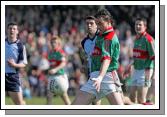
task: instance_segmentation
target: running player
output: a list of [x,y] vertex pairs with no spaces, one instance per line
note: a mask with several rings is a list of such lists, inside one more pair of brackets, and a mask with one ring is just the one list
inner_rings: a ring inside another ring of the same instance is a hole
[[[49,76],[48,83],[49,81],[48,85],[47,96],[47,104],[52,104],[52,99],[54,95],[55,94],[50,91],[50,82],[52,82],[53,75],[55,77],[64,79],[63,81],[64,85],[70,86],[69,85],[69,84],[67,76],[65,73],[64,68],[66,65],[66,60],[64,51],[62,49],[62,44],[61,39],[57,36],[56,36],[52,38],[51,41],[52,50],[49,54],[48,59],[50,63],[50,69],[48,70]],[[60,95],[66,105],[72,104],[71,103],[71,102],[67,93],[67,89],[62,95]]]

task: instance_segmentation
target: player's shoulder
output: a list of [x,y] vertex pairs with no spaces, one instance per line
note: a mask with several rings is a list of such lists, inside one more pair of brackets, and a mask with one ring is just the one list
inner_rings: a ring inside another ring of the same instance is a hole
[[112,40],[115,34],[115,32],[113,31],[112,31],[108,32],[108,33],[104,35],[104,40]]
[[89,38],[87,35],[81,42],[82,47],[84,48],[84,45],[85,43]]
[[66,54],[64,50],[62,49],[59,50],[59,51],[61,55],[66,56]]
[[145,34],[145,39],[150,43],[154,41],[153,37],[148,33]]

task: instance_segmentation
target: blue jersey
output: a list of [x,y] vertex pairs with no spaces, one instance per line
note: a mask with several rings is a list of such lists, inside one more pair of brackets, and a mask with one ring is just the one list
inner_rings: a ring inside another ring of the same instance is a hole
[[7,60],[13,58],[16,63],[20,63],[27,64],[26,50],[24,45],[20,42],[21,41],[17,39],[15,42],[10,43],[7,38],[5,41],[5,73],[17,73],[17,69],[13,67],[12,67],[8,64]]
[[82,40],[81,44],[88,58],[89,74],[90,73],[91,67],[91,58],[90,57],[94,49],[95,45],[95,43],[97,36],[98,30],[93,38],[88,37],[90,36],[89,35],[85,38]]

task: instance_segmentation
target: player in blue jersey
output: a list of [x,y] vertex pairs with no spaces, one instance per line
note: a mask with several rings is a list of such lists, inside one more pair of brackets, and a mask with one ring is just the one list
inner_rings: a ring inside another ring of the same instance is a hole
[[[97,37],[98,31],[97,26],[95,22],[95,17],[93,16],[87,16],[85,20],[86,24],[86,29],[88,34],[87,37],[82,40],[81,44],[84,50],[87,57],[88,58],[84,59],[85,62],[85,59],[88,63],[87,65],[89,66],[85,68],[88,68],[88,73],[87,77],[88,76],[89,78],[89,75],[91,71],[90,72],[91,68],[91,59],[90,57],[93,51],[95,45],[95,41]],[[95,100],[91,103],[94,105],[99,105],[101,104],[101,100]],[[86,71],[87,69],[85,70],[83,71]]]
[[18,105],[23,105],[25,104],[25,100],[24,102],[23,98],[20,81],[19,76],[19,68],[24,68],[26,66],[27,62],[26,51],[25,47],[20,41],[17,36],[19,32],[18,29],[18,25],[15,23],[9,23],[7,26],[7,38],[5,40],[5,90],[9,95],[12,99],[15,104]]

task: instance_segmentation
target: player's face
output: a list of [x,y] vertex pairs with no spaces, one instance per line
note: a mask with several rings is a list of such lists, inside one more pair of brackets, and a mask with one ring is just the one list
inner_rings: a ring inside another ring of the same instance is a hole
[[8,28],[8,34],[9,38],[13,38],[11,39],[16,38],[17,38],[18,30],[18,29],[17,25],[10,25]]
[[97,18],[96,21],[96,22],[98,29],[102,32],[104,32],[108,26],[108,22],[104,21],[103,18],[99,17],[101,18]]
[[55,49],[58,47],[58,42],[56,40],[52,40],[51,43],[52,48]]
[[62,48],[61,47],[61,42],[58,40],[51,40],[51,45],[53,50],[58,49]]
[[138,21],[135,22],[135,30],[137,34],[140,34],[146,31],[146,27],[143,21],[138,20]]
[[97,29],[97,26],[95,22],[95,20],[89,19],[87,19],[86,22],[86,26],[88,33],[92,34],[96,34],[95,33]]

